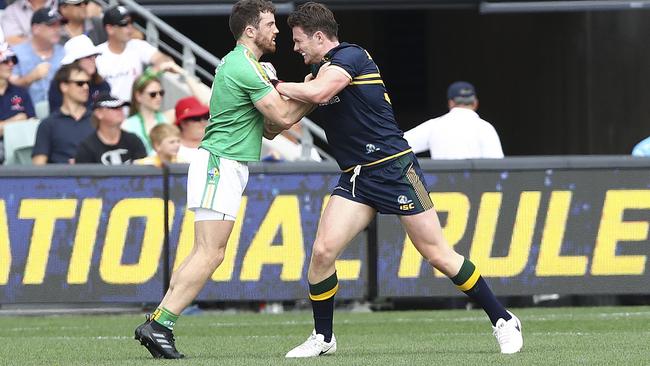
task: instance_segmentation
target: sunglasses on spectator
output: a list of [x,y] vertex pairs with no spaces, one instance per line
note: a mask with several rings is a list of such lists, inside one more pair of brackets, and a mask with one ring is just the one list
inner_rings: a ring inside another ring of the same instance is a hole
[[165,90],[162,90],[158,91],[154,91],[146,93],[151,97],[149,98],[154,98],[158,96],[159,95],[160,97],[164,97],[165,93]]
[[77,7],[84,6],[88,5],[89,4],[89,0],[85,0],[81,2],[76,4],[71,4]]
[[128,23],[121,24],[117,24],[118,27],[123,27],[121,28],[127,27],[132,25],[134,23],[131,21],[126,22]]
[[183,120],[183,121],[194,122],[201,122],[206,121],[209,119],[209,115],[207,114],[205,115],[189,117]]
[[17,56],[13,55],[15,56],[10,56],[1,62],[0,63],[1,64],[9,64],[10,62],[15,65],[18,64],[18,60]]
[[88,86],[90,85],[90,81],[88,80],[68,80],[65,82],[75,84],[79,87]]

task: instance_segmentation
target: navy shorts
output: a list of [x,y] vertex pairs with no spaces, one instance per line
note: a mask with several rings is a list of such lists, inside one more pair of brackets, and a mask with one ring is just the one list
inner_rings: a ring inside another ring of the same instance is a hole
[[332,195],[337,195],[372,207],[382,214],[411,215],[420,213],[432,208],[433,204],[425,187],[426,184],[420,167],[414,153],[407,154],[374,166],[362,167],[353,184],[350,180],[353,176],[353,172],[342,173],[337,186],[333,190]]

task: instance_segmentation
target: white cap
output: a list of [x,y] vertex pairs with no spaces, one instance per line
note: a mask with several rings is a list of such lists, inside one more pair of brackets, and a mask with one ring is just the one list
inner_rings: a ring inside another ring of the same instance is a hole
[[79,59],[94,55],[98,55],[101,54],[91,41],[90,38],[83,34],[71,38],[65,43],[64,47],[65,55],[60,63],[63,65],[67,65],[72,63]]

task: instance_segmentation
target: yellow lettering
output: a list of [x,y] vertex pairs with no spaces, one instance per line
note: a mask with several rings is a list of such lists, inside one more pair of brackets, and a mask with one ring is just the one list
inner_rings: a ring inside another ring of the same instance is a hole
[[55,224],[58,219],[69,219],[74,218],[77,204],[77,199],[22,199],[19,215],[19,219],[34,219],[34,224],[29,251],[25,268],[25,274],[23,280],[23,284],[41,284],[44,278],[49,256]]
[[[297,281],[301,279],[302,269],[305,257],[303,238],[298,200],[297,196],[279,195],[275,199],[254,238],[243,260],[240,277],[241,281],[258,281],[261,275],[262,267],[266,264],[282,264],[281,279],[285,281]],[[281,230],[283,242],[280,246],[272,242],[279,228]]]
[[491,257],[491,253],[502,199],[502,194],[498,192],[488,192],[483,194],[477,218],[477,222],[472,245],[470,251],[470,257],[485,277],[512,277],[522,272],[528,260],[531,245],[535,227],[541,196],[540,192],[531,191],[521,193],[510,244],[509,253],[506,257]]
[[546,221],[543,232],[540,246],[538,262],[536,268],[536,274],[539,276],[580,276],[585,275],[588,261],[587,256],[563,256],[560,254],[572,197],[572,191],[555,191],[551,193]]
[[[357,259],[337,259],[335,267],[336,267],[337,277],[340,280],[356,280],[359,278],[362,265],[361,260]],[[326,195],[323,199],[323,202],[321,212],[321,217],[330,199],[330,195]]]
[[87,283],[94,246],[96,241],[97,231],[101,215],[102,203],[101,199],[92,198],[92,199],[83,199],[81,208],[72,252],[68,271],[67,280],[68,284],[82,284]]
[[[135,198],[131,199],[123,199],[113,207],[107,227],[106,237],[99,268],[100,277],[108,284],[138,284],[146,282],[154,276],[158,269],[161,255],[164,236],[163,209],[163,200],[158,198]],[[130,218],[142,217],[145,221],[145,226],[140,255],[136,264],[121,264]],[[174,211],[173,202],[169,204],[170,227],[173,223]]]
[[6,285],[8,282],[12,260],[11,248],[6,210],[6,205],[4,200],[0,200],[0,285]]
[[[432,193],[428,193],[435,205],[435,208],[438,213],[443,212],[447,212],[446,224],[442,228],[443,234],[451,247],[455,246],[462,238],[465,232],[469,215],[470,207],[470,203],[468,198],[465,194],[457,192]],[[415,248],[407,234],[404,243],[398,273],[398,277],[403,278],[417,278],[420,274],[421,265],[423,258]],[[441,272],[435,271],[436,276],[444,276]]]
[[[224,259],[222,263],[212,275],[212,281],[228,281],[232,279],[235,263],[236,255],[238,250],[242,225],[245,216],[247,201],[247,197],[243,196],[234,226],[228,241]],[[176,254],[174,269],[175,270],[180,266],[182,262],[189,254],[194,244],[194,213],[186,209],[185,217],[183,221],[179,242]]]
[[650,190],[609,190],[606,194],[598,235],[595,246],[591,271],[592,275],[642,275],[645,271],[646,255],[616,255],[618,241],[642,241],[647,245],[649,223],[645,221],[623,221],[623,214],[626,209],[650,209]]

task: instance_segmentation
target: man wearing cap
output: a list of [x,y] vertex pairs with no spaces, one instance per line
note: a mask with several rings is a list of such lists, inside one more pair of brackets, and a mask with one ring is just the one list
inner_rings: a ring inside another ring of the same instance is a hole
[[87,9],[90,0],[59,0],[59,11],[65,21],[61,28],[61,38],[60,43],[65,44],[71,38],[82,34],[88,36],[95,46],[107,41],[107,36],[102,23],[102,18],[89,16]]
[[202,104],[195,96],[179,99],[175,107],[176,125],[181,129],[181,145],[177,157],[179,161],[187,162],[191,162],[198,152],[198,148],[205,133],[205,129],[208,124],[209,116],[209,108]]
[[54,7],[57,0],[17,0],[5,8],[0,25],[4,31],[7,42],[11,45],[16,45],[29,39],[31,35],[31,19],[35,11],[45,7]]
[[32,164],[37,165],[44,165],[50,163],[64,164],[73,163],[79,143],[84,140],[95,131],[90,121],[91,114],[86,107],[88,96],[88,85],[91,77],[78,65],[73,63],[60,68],[54,77],[63,96],[63,102],[61,107],[53,112],[40,123],[37,131],[35,144],[32,151]]
[[404,136],[416,154],[428,150],[432,159],[464,159],[487,158],[503,158],[504,156],[498,134],[492,125],[479,117],[476,111],[478,107],[478,101],[474,85],[464,81],[456,81],[449,86],[447,93],[449,112],[441,117],[429,120],[406,132]]
[[[85,35],[80,35],[72,38],[64,45],[65,55],[61,62],[62,65],[67,65],[75,62],[79,64],[91,77],[89,88],[89,96],[86,107],[91,108],[93,102],[98,95],[102,92],[110,94],[110,85],[98,74],[96,66],[96,57],[99,52],[90,39]],[[62,96],[60,91],[54,79],[49,87],[48,97],[50,110],[56,110],[61,106],[62,100]]]
[[34,104],[47,100],[47,92],[54,75],[59,68],[64,54],[63,46],[59,45],[61,17],[55,9],[49,8],[42,8],[33,13],[32,20],[32,39],[13,47],[20,62],[13,70],[12,83],[21,87],[27,88]]
[[133,134],[122,130],[120,126],[124,120],[124,112],[122,107],[128,104],[106,93],[101,93],[93,103],[93,110],[91,121],[97,131],[81,142],[76,152],[75,163],[99,163],[105,165],[119,165],[130,164],[137,159],[143,158],[147,156],[146,151],[143,144],[137,136]]
[[4,125],[9,122],[25,120],[34,117],[34,109],[28,93],[25,89],[12,85],[9,81],[13,68],[19,61],[7,43],[0,43],[0,162],[4,161]]
[[133,38],[134,29],[130,12],[124,6],[116,6],[106,10],[103,19],[104,27],[108,35],[108,41],[99,45],[98,48],[101,54],[96,61],[99,74],[110,84],[112,94],[122,100],[131,101],[133,82],[143,71],[143,64],[151,64],[155,67],[166,61],[172,61],[170,58],[145,41]]

